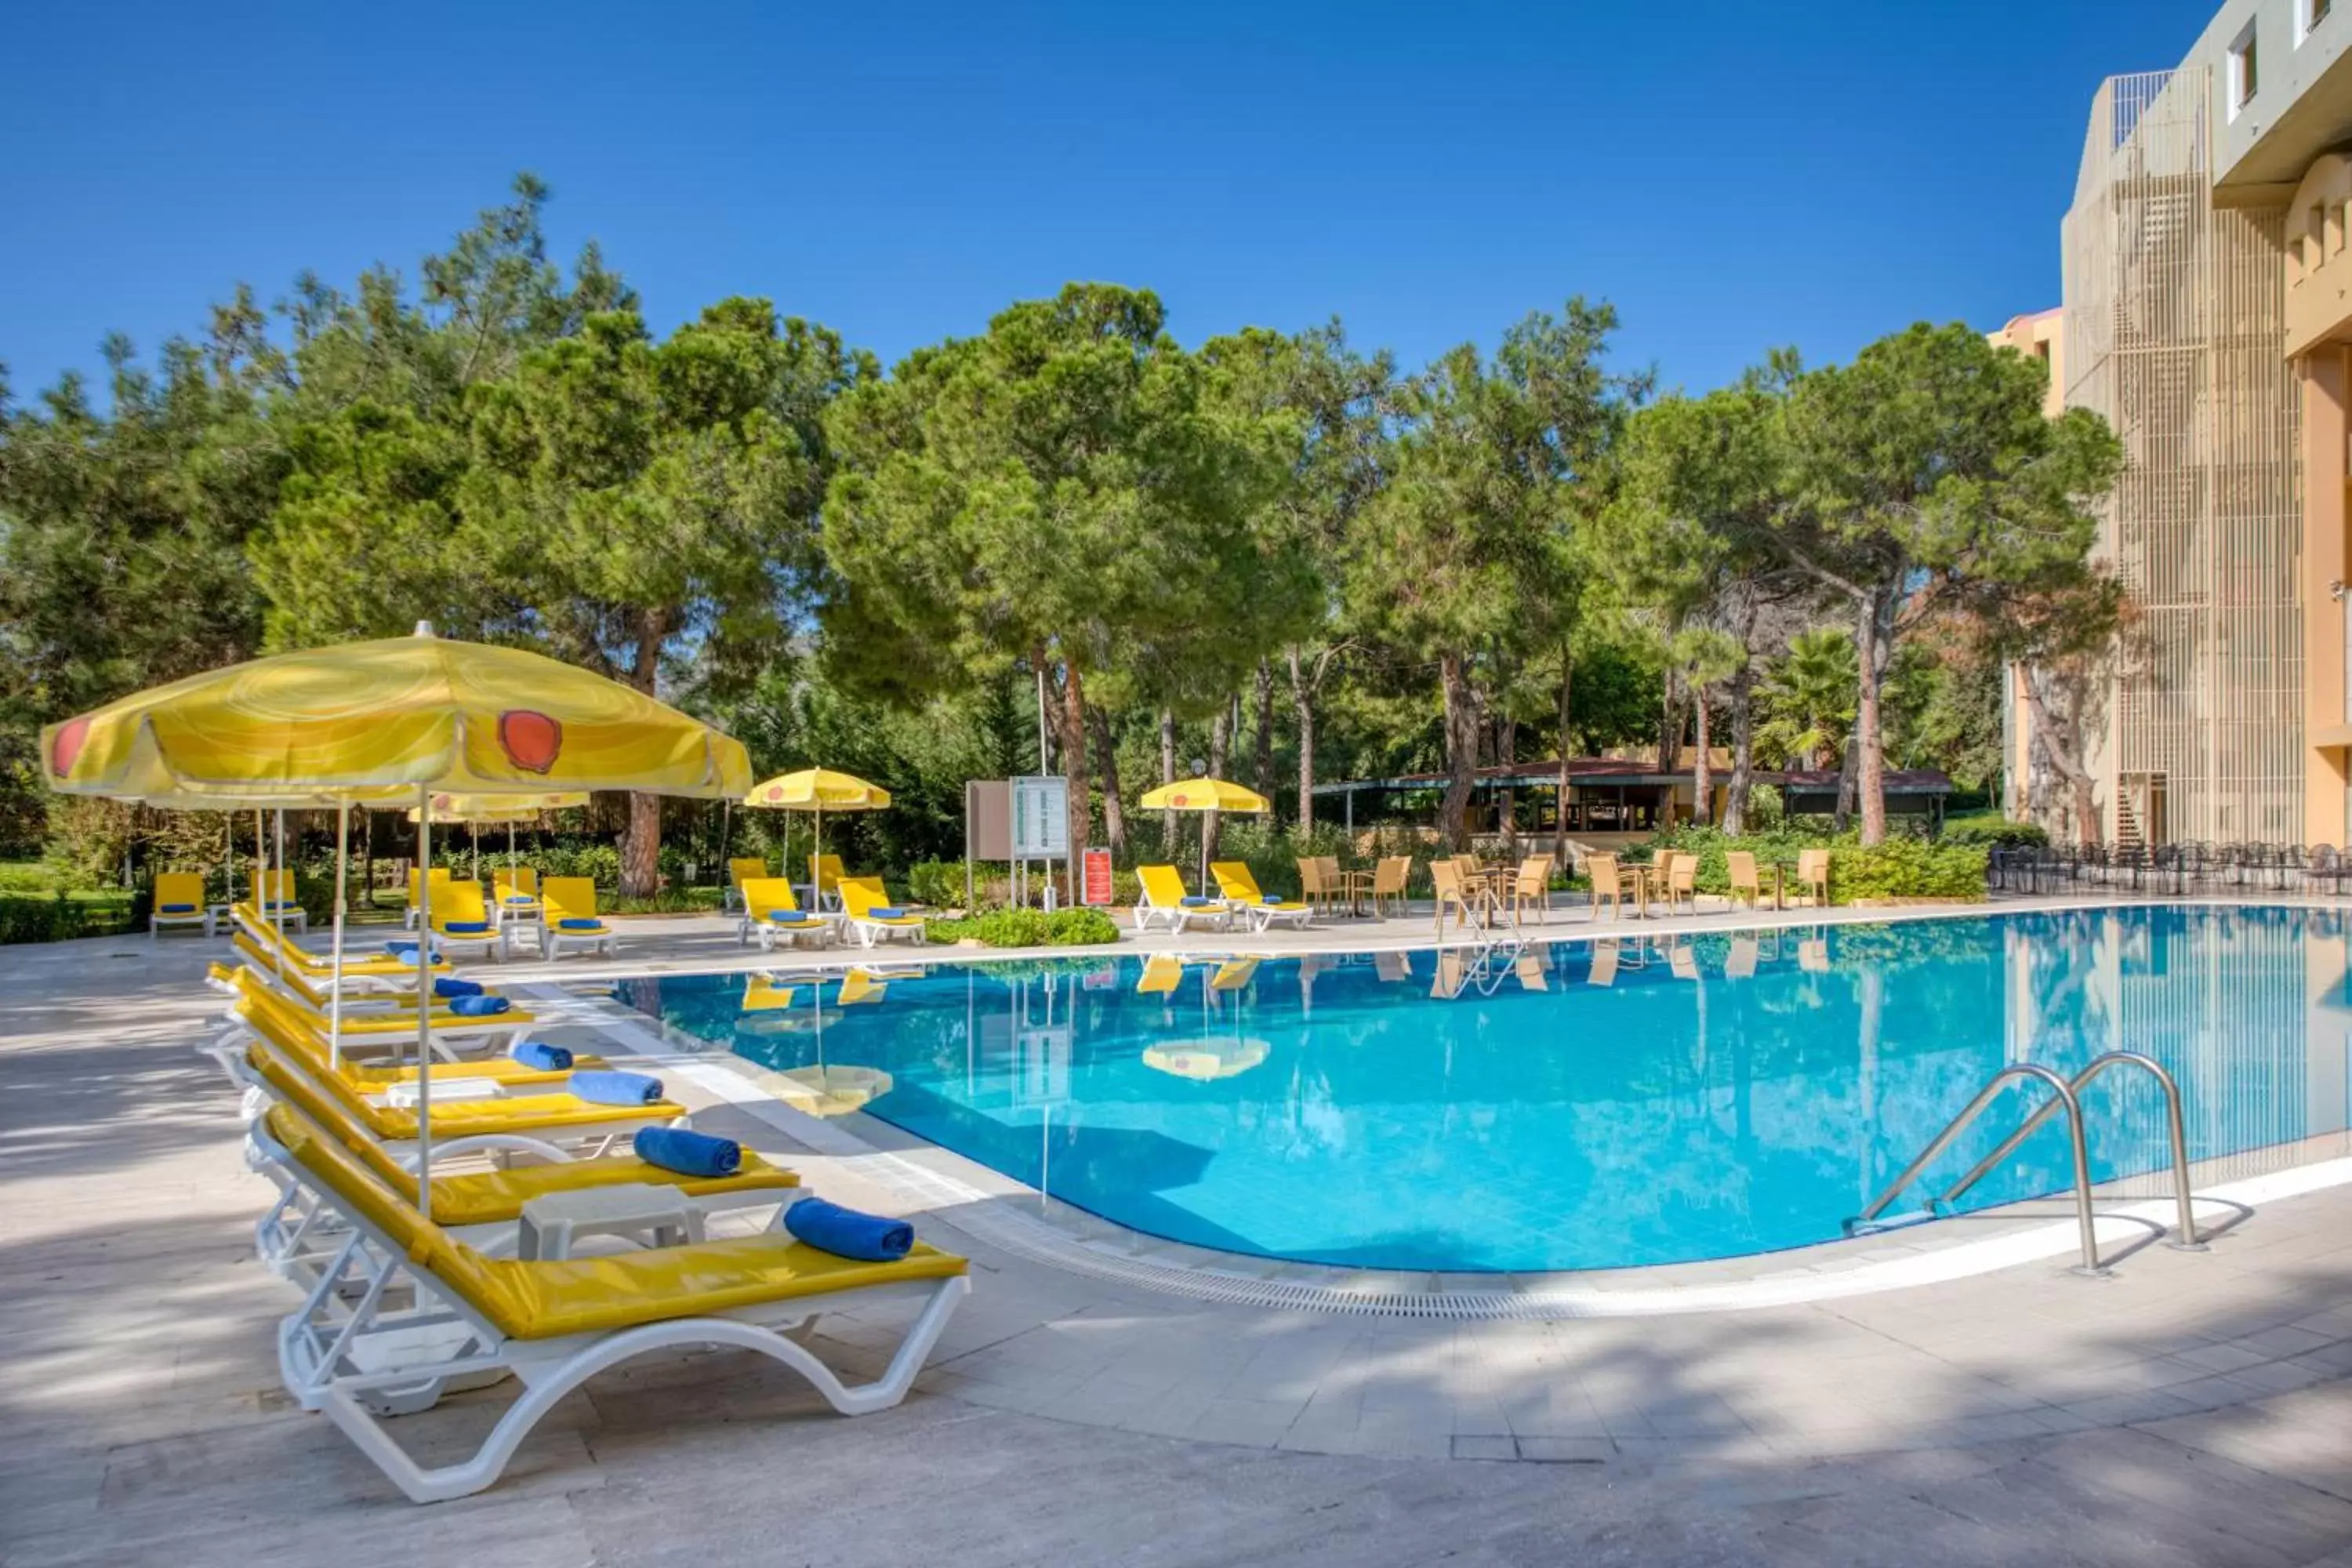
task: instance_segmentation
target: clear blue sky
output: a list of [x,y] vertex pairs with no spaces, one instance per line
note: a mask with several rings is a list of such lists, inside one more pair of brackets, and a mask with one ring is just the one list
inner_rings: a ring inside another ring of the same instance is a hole
[[2071,193],[2092,90],[2105,74],[2174,65],[2204,25],[2214,0],[1649,0],[1645,3],[1076,5],[905,5],[247,6],[100,1],[14,8],[0,60],[1,355],[20,399],[68,366],[96,367],[100,335],[120,328],[149,353],[243,279],[273,300],[305,266],[341,284],[378,259],[410,269],[528,168],[550,181],[557,253],[595,237],[663,330],[728,293],[761,294],[885,355],[978,328],[1003,303],[1086,278],[1155,288],[1186,342],[1251,322],[1294,330],[1339,313],[1360,343],[1391,345],[1409,364],[1579,292],[1618,304],[1626,363],[1655,363],[1668,384],[1717,385],[1777,342],[1827,360],[1921,317],[1990,326],[2059,298],[2058,221]]

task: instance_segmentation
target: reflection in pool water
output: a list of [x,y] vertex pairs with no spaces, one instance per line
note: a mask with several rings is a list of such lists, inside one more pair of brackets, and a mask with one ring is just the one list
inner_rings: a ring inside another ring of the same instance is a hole
[[[2143,1049],[2172,1068],[2185,1089],[2192,1157],[2205,1159],[2336,1135],[2323,1152],[2346,1152],[2346,918],[2336,911],[2168,906],[1546,945],[1491,959],[1429,952],[1173,961],[1106,957],[781,977],[666,977],[625,983],[624,998],[686,1032],[794,1077],[826,1114],[862,1110],[1090,1211],[1151,1234],[1247,1254],[1380,1268],[1481,1270],[1612,1267],[1738,1255],[1830,1239],[2006,1061],[2036,1060],[2070,1071],[2105,1049]],[[2100,1177],[2162,1170],[2162,1122],[2153,1083],[2109,1074],[2085,1098]],[[2063,1188],[2064,1135],[2053,1123],[1969,1198],[1987,1205]],[[2014,1124],[1996,1111],[1928,1174],[1956,1176]]]

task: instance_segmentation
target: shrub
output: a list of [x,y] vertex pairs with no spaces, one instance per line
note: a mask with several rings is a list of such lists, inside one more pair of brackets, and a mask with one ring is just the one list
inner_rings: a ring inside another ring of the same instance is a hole
[[1119,941],[1118,928],[1106,913],[1097,909],[1066,908],[1049,914],[1037,908],[1001,909],[960,920],[934,920],[927,922],[927,936],[933,943],[950,944],[968,939],[996,948],[1099,944]]
[[619,854],[616,846],[595,844],[583,846],[546,846],[528,857],[542,877],[588,877],[601,889],[617,888],[619,881]]
[[1895,898],[1982,899],[1985,895],[1988,850],[1982,846],[1937,844],[1916,838],[1896,837],[1872,847],[1842,844],[1832,850],[1831,884],[1833,902]]
[[42,942],[74,939],[88,932],[83,909],[60,891],[48,898],[0,897],[0,944]]
[[965,900],[965,879],[963,863],[940,860],[917,861],[908,868],[906,878],[907,896],[915,903],[936,908],[961,907]]
[[1786,822],[1776,829],[1731,838],[1716,827],[1685,825],[1663,833],[1628,853],[1628,859],[1650,862],[1665,850],[1697,854],[1699,860],[1696,885],[1702,892],[1721,895],[1729,889],[1727,853],[1736,849],[1754,852],[1761,864],[1794,867],[1800,850],[1827,847],[1832,852],[1831,892],[1833,902],[1896,898],[1981,899],[1985,893],[1986,847],[1979,844],[1951,844],[1898,833],[1873,849],[1861,847],[1851,834],[1834,837],[1824,826],[1806,826]]
[[1108,914],[1097,908],[1069,908],[1057,910],[1047,918],[1047,942],[1049,945],[1085,945],[1115,942],[1119,940],[1118,929]]

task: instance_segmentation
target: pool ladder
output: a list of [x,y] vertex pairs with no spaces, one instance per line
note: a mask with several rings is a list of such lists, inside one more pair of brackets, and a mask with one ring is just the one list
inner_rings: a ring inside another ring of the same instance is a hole
[[2100,1055],[2071,1079],[2043,1064],[2012,1064],[1993,1074],[1976,1096],[1861,1215],[1845,1223],[1848,1235],[1855,1234],[1883,1213],[1992,1102],[2012,1080],[2047,1083],[2053,1092],[2012,1133],[1927,1207],[1930,1213],[1941,1213],[2003,1162],[2052,1117],[2063,1111],[2067,1120],[2082,1261],[2074,1272],[2102,1278],[2113,1272],[2101,1262],[2096,1235],[2087,1144],[2080,1101],[2082,1091],[2107,1070],[2123,1065],[2140,1068],[2157,1079],[2165,1098],[2178,1216],[2177,1235],[2168,1245],[2179,1250],[2205,1251],[2192,1209],[2181,1094],[2176,1080],[2161,1064],[2143,1052],[2116,1051]]

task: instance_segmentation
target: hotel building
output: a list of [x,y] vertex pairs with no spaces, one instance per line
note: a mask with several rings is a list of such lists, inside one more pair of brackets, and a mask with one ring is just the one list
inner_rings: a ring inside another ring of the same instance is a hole
[[[2095,93],[2074,201],[2063,223],[2063,302],[2059,311],[2018,319],[1992,337],[2051,362],[2053,400],[2105,415],[2125,444],[2127,468],[2103,517],[2101,553],[2119,570],[2138,609],[2138,632],[2117,662],[2090,756],[2111,841],[2347,842],[2352,776],[2352,646],[2347,618],[2347,354],[2352,354],[2352,257],[2346,253],[2352,152],[2352,0],[2231,0],[2174,69],[2111,78]],[[2043,799],[2020,709],[2011,703],[2011,808]]]

